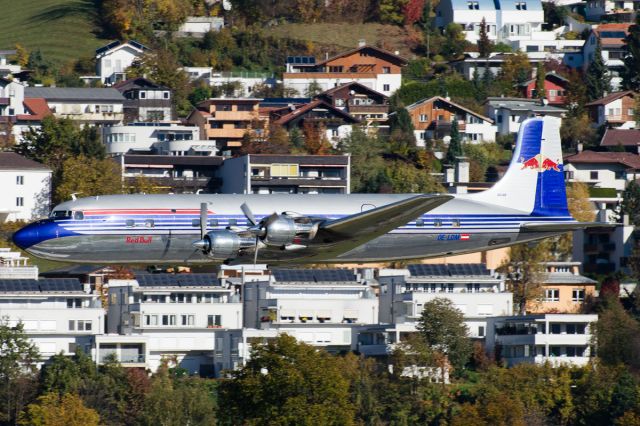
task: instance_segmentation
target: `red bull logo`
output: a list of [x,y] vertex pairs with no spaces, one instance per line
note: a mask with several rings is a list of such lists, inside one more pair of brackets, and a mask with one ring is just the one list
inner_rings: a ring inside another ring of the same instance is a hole
[[548,170],[552,170],[560,172],[560,160],[554,161],[547,157],[544,157],[540,154],[538,154],[528,159],[521,158],[522,167],[521,170],[526,169],[531,169],[543,172]]

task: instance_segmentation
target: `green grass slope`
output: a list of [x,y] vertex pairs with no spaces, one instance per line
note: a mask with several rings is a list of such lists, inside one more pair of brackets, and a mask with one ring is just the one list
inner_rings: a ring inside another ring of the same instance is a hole
[[95,55],[95,49],[108,42],[98,37],[100,29],[96,23],[97,11],[95,0],[24,0],[20,1],[0,0],[0,49],[13,49],[17,42],[31,51],[40,48],[45,59],[65,62],[71,60]]

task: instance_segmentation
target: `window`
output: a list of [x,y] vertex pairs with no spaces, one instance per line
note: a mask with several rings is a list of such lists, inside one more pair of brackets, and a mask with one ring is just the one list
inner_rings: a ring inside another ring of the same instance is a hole
[[419,120],[420,122],[424,122],[428,121],[428,115],[424,114],[420,114],[419,116]]
[[75,321],[73,320],[69,320],[68,323],[68,327],[69,331],[75,331]]
[[176,315],[162,315],[162,325],[176,326]]
[[272,164],[270,167],[271,177],[295,177],[299,176],[299,164]]
[[153,228],[154,226],[154,220],[152,219],[146,219],[145,222],[145,227],[148,228]]
[[516,10],[527,10],[527,7],[526,2],[516,2]]
[[585,290],[583,289],[573,289],[572,292],[572,301],[575,302],[583,302],[585,298]]
[[166,92],[163,92],[163,98],[165,99],[169,99],[170,97],[170,93],[168,91],[164,91]]
[[548,302],[555,302],[559,301],[559,289],[545,289],[545,301]]
[[81,320],[77,321],[77,330],[80,331],[91,331],[92,329],[92,322],[88,320]]
[[24,205],[24,198],[22,197],[17,197],[16,200],[16,206],[19,207],[25,206]]
[[79,298],[70,298],[68,299],[67,300],[67,308],[81,308],[82,306],[82,300]]
[[73,214],[73,219],[76,220],[82,220],[84,219],[84,215],[82,211],[74,211]]
[[455,227],[460,227],[460,221],[459,219],[455,219],[453,220],[452,221],[452,226]]
[[194,315],[181,315],[181,325],[184,326],[193,326],[195,322],[195,320]]
[[633,116],[635,112],[633,108],[629,108],[627,113],[629,116]]
[[219,327],[221,326],[221,315],[208,315],[207,326],[208,328]]
[[139,94],[140,99],[146,99],[146,92],[144,91],[140,91]]
[[23,185],[24,183],[24,176],[20,175],[16,176],[16,184],[19,185]]
[[127,219],[125,223],[126,225],[126,227],[131,228],[135,226],[135,221],[132,219]]
[[598,171],[591,171],[590,174],[590,179],[593,180],[598,180]]
[[442,225],[442,220],[438,219],[435,219],[434,222],[434,226],[437,227],[441,227]]
[[453,283],[449,283],[448,285],[447,283],[447,292],[449,293],[453,293],[454,289],[454,285]]
[[229,222],[229,226],[237,226],[237,220],[235,219],[229,219],[228,224]]
[[388,84],[384,84],[383,87],[383,91],[387,92],[390,91],[390,85]]
[[479,10],[479,2],[477,1],[468,1],[467,4],[469,10]]
[[145,315],[144,317],[145,325],[150,326],[157,326],[158,324],[158,315]]
[[192,219],[192,227],[200,227],[200,219]]
[[390,67],[382,67],[382,70],[383,74],[390,74]]
[[468,283],[467,285],[466,283],[466,289],[468,293],[472,292],[473,286],[473,284]]
[[212,219],[209,221],[209,225],[212,227],[214,227],[218,226],[218,220],[216,219]]
[[556,323],[552,323],[550,326],[550,334],[561,334],[561,324]]
[[483,326],[478,326],[478,337],[484,337],[485,335],[485,327]]
[[416,220],[416,225],[417,227],[421,227],[424,226],[424,220],[420,219]]

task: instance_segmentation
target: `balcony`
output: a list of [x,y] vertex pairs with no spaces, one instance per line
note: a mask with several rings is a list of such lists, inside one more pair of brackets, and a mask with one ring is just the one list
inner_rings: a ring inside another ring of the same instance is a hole
[[634,116],[626,115],[605,115],[605,120],[609,122],[621,122],[634,121],[636,120],[632,117]]
[[218,128],[214,129],[207,129],[207,137],[210,139],[217,139],[215,138],[224,139],[242,139],[249,129],[243,128],[238,129],[236,128]]
[[384,114],[388,113],[389,109],[389,105],[349,105],[348,107],[349,113],[354,114],[369,114],[371,113]]
[[269,186],[293,186],[316,187],[347,187],[347,181],[343,179],[303,178],[284,178],[252,177],[251,182],[252,185]]
[[10,99],[6,97],[0,97],[0,105],[9,105],[10,103]]
[[257,111],[212,111],[211,113],[213,118],[210,120],[215,121],[245,121],[249,122],[253,120],[258,118]]

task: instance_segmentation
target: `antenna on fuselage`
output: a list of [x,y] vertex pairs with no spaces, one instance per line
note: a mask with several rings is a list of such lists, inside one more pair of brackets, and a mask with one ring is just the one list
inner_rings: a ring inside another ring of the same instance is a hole
[[77,200],[77,195],[83,193],[81,192],[78,192],[70,194],[71,198],[73,201]]

